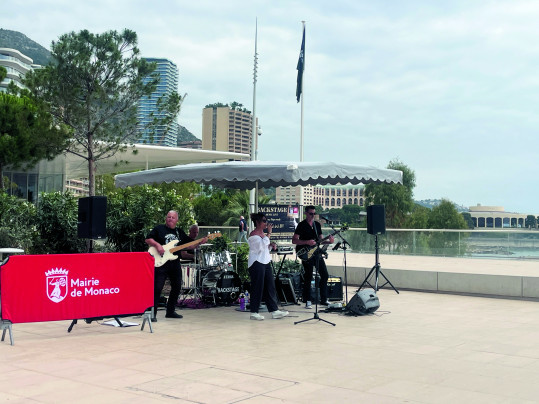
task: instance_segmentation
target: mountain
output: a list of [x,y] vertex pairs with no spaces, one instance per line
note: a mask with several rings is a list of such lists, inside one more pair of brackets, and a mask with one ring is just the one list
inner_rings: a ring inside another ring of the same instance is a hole
[[8,30],[0,28],[0,47],[16,49],[25,55],[33,59],[34,64],[46,65],[53,60],[50,51],[45,48],[36,42],[30,39],[20,32]]
[[186,128],[180,125],[179,124],[180,129],[178,133],[178,143],[180,142],[191,141],[200,140]]

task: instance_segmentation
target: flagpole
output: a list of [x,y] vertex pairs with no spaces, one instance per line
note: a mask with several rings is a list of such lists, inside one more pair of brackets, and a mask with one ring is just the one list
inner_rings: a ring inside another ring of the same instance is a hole
[[[256,94],[257,72],[258,59],[257,46],[257,18],[255,21],[255,48],[254,57],[253,80],[253,101],[252,122],[251,145],[251,161],[256,161],[258,152],[257,148],[258,138],[257,139],[258,134],[256,116]],[[250,191],[250,203],[251,213],[256,213],[258,209],[258,182],[256,182],[255,188]],[[251,228],[251,222],[252,221],[248,220],[249,226],[247,227]]]
[[[304,84],[303,86],[304,81],[305,59],[305,21],[302,21],[303,29],[301,56],[303,60],[301,76],[300,90],[301,98],[301,107],[300,130],[300,162],[304,162]],[[299,204],[299,221],[301,221],[303,217],[304,203],[304,191],[303,186],[300,186],[299,191],[300,195]]]
[[[300,132],[300,162],[304,162],[304,84],[303,86],[304,80],[304,75],[302,71],[302,77],[300,85],[301,97],[301,109]],[[303,39],[302,43],[303,61],[303,72],[305,69],[305,51],[304,47],[305,33],[305,21],[302,21],[303,29]]]

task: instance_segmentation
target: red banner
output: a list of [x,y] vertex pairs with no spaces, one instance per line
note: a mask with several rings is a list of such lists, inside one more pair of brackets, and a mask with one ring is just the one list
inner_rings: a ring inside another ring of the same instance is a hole
[[2,319],[18,323],[107,317],[141,313],[153,305],[154,273],[154,258],[146,252],[136,253],[108,253],[41,255],[23,255],[11,256],[6,264],[1,266],[1,305]]

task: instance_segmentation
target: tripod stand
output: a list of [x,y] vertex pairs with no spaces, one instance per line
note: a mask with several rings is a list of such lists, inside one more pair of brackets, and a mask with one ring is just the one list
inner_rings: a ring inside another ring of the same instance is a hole
[[[377,292],[379,288],[383,288],[385,285],[389,284],[398,295],[399,292],[384,274],[380,268],[379,257],[378,236],[379,235],[375,234],[375,265],[373,266],[363,282],[358,289],[358,291],[367,284]],[[369,279],[374,272],[375,276],[375,284],[374,286],[369,283]],[[379,287],[378,285],[380,273],[386,282]]]
[[[314,264],[315,270],[315,293],[318,289],[319,285],[319,261],[323,252],[320,247],[318,243],[316,252],[314,253],[315,265]],[[336,324],[323,319],[319,317],[318,312],[318,298],[315,301],[315,310],[314,314],[312,318],[294,322],[294,325],[312,320],[322,321],[331,325],[335,326]]]

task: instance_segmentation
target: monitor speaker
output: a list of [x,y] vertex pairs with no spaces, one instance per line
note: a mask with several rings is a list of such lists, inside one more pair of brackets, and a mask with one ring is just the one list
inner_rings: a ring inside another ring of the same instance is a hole
[[354,295],[350,301],[346,306],[347,310],[357,315],[369,314],[374,312],[378,309],[380,305],[379,300],[375,293],[374,289],[368,288],[359,291]]
[[91,197],[79,198],[78,211],[78,217],[77,234],[79,238],[96,239],[106,238],[106,208],[107,204],[106,197],[102,196],[93,196]]
[[284,276],[279,276],[276,282],[276,288],[278,297],[282,303],[297,303],[298,299],[297,299],[293,284],[292,279]]
[[368,205],[367,208],[367,232],[373,235],[384,234],[386,230],[385,205]]

